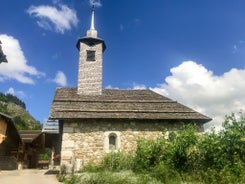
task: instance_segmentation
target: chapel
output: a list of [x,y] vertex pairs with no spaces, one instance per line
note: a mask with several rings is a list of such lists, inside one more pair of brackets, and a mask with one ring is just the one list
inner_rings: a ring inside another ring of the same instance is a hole
[[128,153],[136,147],[138,138],[149,139],[153,139],[162,134],[163,130],[172,131],[176,131],[184,124],[194,124],[198,127],[200,132],[203,131],[203,125],[212,119],[188,107],[148,89],[140,90],[118,89],[102,89],[102,83],[103,77],[102,73],[103,61],[103,53],[107,47],[104,40],[99,37],[94,25],[94,7],[92,10],[91,25],[85,36],[78,39],[76,46],[79,52],[78,77],[78,83],[76,87],[57,88],[51,106],[50,119],[54,119],[59,121],[60,132],[61,136],[61,164],[76,171],[81,169],[87,164],[91,162],[98,163],[107,153],[121,151]]

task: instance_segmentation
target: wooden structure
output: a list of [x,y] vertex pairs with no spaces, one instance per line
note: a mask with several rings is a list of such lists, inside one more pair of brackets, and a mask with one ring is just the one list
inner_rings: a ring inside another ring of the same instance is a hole
[[0,133],[1,137],[0,150],[0,169],[6,169],[8,170],[17,169],[20,156],[23,151],[23,143],[17,129],[16,128],[13,121],[11,117],[2,113],[0,113]]
[[6,137],[7,123],[4,119],[0,119],[0,144],[4,141]]
[[24,168],[36,168],[38,167],[38,163],[39,155],[40,154],[44,151],[44,138],[43,134],[41,130],[21,130],[19,131],[21,139],[24,143],[24,152],[21,158],[23,165]]

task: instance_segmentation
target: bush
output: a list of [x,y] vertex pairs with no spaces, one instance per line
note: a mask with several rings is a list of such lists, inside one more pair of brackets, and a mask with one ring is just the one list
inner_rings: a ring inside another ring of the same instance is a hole
[[112,172],[110,171],[103,171],[99,172],[90,174],[83,174],[81,177],[81,184],[161,184],[161,182],[157,181],[157,179],[150,177],[152,176],[140,174],[136,174],[131,171]]
[[170,183],[171,180],[174,183],[179,183],[181,182],[181,178],[179,173],[177,171],[170,168],[163,163],[160,163],[153,168],[152,169],[150,173],[151,173],[151,176],[155,178],[164,183]]
[[160,137],[155,140],[139,140],[137,146],[135,153],[134,164],[134,170],[137,171],[143,170],[148,171],[150,170],[159,164],[164,165],[168,168],[175,170],[181,171],[185,171],[193,168],[191,159],[197,158],[192,156],[196,153],[195,152],[197,139],[195,132],[195,127],[187,125],[189,126],[184,126],[182,130],[178,133],[172,132],[168,138],[163,137],[165,136]]
[[102,168],[104,168],[104,170],[117,171],[126,170],[130,170],[132,167],[133,158],[132,155],[126,154],[120,151],[118,152],[112,152],[106,155],[103,160],[102,163]]
[[67,176],[67,169],[65,165],[61,165],[60,172],[60,173],[56,175],[57,180],[60,182],[64,182]]
[[64,184],[80,184],[81,182],[81,176],[75,175],[71,175],[70,177],[66,178],[65,177]]
[[126,154],[120,151],[118,152],[113,152],[109,153],[105,156],[100,164],[89,163],[89,164],[85,166],[84,171],[87,172],[91,172],[108,171],[115,171],[115,172],[123,170],[130,170],[132,169],[133,161],[133,154]]
[[166,141],[164,137],[159,137],[158,139],[154,140],[138,140],[137,145],[136,151],[135,152],[134,163],[133,167],[134,171],[149,171],[153,168],[159,163],[161,158],[163,155],[163,150],[165,150],[166,146]]
[[51,149],[49,148],[45,148],[44,152],[43,153],[39,155],[39,160],[50,160],[51,156]]

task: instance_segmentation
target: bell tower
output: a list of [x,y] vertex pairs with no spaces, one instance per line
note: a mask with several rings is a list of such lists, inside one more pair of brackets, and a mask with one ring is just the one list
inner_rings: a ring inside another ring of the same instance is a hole
[[101,95],[102,93],[102,71],[103,53],[106,48],[106,46],[103,40],[98,37],[98,33],[94,26],[94,7],[93,5],[92,10],[91,23],[90,28],[87,32],[85,37],[78,39],[76,46],[78,48],[79,52],[79,59],[78,78],[78,82],[77,93],[80,95]]

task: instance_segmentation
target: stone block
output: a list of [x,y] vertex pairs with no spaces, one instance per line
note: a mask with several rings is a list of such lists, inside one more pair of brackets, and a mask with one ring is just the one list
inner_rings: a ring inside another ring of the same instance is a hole
[[72,127],[64,127],[63,129],[63,133],[74,133],[74,128]]
[[73,148],[74,146],[74,141],[72,140],[63,140],[62,143],[62,148],[66,149],[69,148]]

